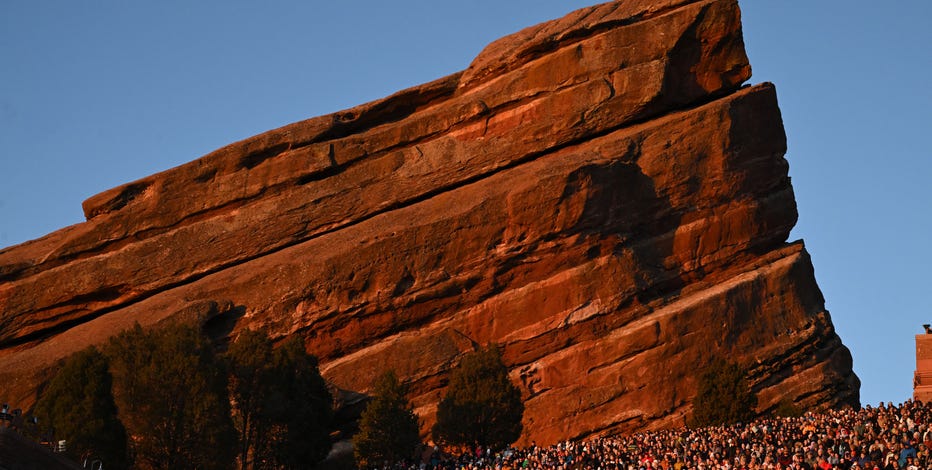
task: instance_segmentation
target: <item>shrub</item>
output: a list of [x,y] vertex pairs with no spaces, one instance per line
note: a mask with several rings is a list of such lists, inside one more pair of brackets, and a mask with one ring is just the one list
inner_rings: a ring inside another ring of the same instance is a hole
[[804,410],[788,399],[783,399],[778,403],[773,412],[773,416],[784,418],[799,417],[804,415]]
[[757,397],[751,391],[747,382],[745,370],[739,366],[717,358],[699,378],[697,392],[693,400],[693,413],[688,423],[692,427],[727,425],[742,422],[748,422],[755,417],[754,409],[757,404]]

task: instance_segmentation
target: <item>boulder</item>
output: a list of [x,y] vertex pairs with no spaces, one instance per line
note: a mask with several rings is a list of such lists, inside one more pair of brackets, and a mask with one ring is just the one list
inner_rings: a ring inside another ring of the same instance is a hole
[[151,327],[167,321],[196,321],[221,344],[244,329],[264,329],[277,340],[300,335],[333,386],[352,394],[367,393],[376,374],[391,367],[407,384],[427,431],[451,369],[462,355],[488,342],[498,343],[526,402],[524,442],[550,443],[560,440],[681,425],[689,412],[699,370],[721,355],[748,368],[763,413],[785,400],[816,409],[859,404],[859,381],[852,371],[851,356],[835,332],[802,241],[786,243],[798,216],[785,158],[786,142],[773,84],[745,85],[750,76],[736,0],[640,0],[599,4],[491,43],[465,71],[348,110],[299,122],[229,145],[191,162],[96,195],[83,203],[87,221],[0,252],[0,381],[16,403],[29,403],[57,360],[136,324]]

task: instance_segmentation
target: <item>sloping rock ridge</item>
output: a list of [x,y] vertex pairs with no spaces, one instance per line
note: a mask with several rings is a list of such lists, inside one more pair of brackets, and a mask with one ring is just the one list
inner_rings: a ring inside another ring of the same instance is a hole
[[465,71],[348,110],[299,122],[238,142],[189,163],[94,196],[83,204],[88,221],[0,252],[0,380],[9,400],[29,404],[56,360],[138,323],[146,327],[177,318],[199,322],[221,341],[247,328],[267,330],[277,339],[298,335],[320,360],[325,377],[342,390],[366,393],[376,373],[391,367],[411,386],[411,396],[427,430],[451,368],[463,354],[491,341],[502,345],[505,359],[527,402],[523,442],[547,443],[564,439],[675,426],[688,414],[698,372],[719,355],[748,366],[762,413],[782,400],[817,409],[859,404],[859,384],[847,349],[836,335],[802,242],[786,243],[798,216],[785,158],[785,138],[772,84],[743,85],[750,77],[736,0],[634,0],[594,6],[508,36],[489,45]]

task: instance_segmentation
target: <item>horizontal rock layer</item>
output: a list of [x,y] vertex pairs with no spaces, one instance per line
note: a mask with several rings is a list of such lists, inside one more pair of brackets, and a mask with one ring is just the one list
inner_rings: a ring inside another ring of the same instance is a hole
[[178,318],[200,321],[217,338],[231,337],[245,328],[266,328],[276,339],[299,334],[320,360],[325,377],[342,389],[366,393],[377,372],[392,367],[410,384],[413,400],[428,427],[450,369],[461,355],[486,342],[498,342],[527,403],[524,439],[537,442],[677,425],[688,411],[697,371],[720,354],[749,366],[764,409],[786,398],[814,408],[858,403],[858,385],[849,354],[834,331],[802,243],[785,243],[797,216],[785,159],[785,139],[772,85],[741,86],[751,75],[742,44],[738,6],[733,0],[619,2],[591,7],[494,42],[463,72],[349,110],[296,123],[225,147],[190,163],[102,193],[83,203],[88,221],[0,252],[0,377],[14,400],[28,403],[56,360],[138,323],[148,326]]

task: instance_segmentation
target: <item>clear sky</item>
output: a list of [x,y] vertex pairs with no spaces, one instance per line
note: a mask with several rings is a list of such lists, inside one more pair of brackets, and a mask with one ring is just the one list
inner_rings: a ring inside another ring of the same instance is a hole
[[[427,0],[273,1],[264,3],[237,1],[0,0],[0,247],[16,244],[83,220],[80,202],[100,191],[185,163],[224,145],[288,123],[350,107],[461,70],[491,40],[597,2],[556,0],[473,0],[466,2]],[[854,367],[862,382],[862,403],[901,402],[910,397],[915,363],[913,335],[932,319],[929,282],[932,265],[932,81],[932,1],[902,0],[896,2],[821,0],[742,0],[745,39],[754,74],[750,83],[775,82],[788,138],[788,155],[800,216],[792,237],[805,239],[836,328],[854,356]]]

